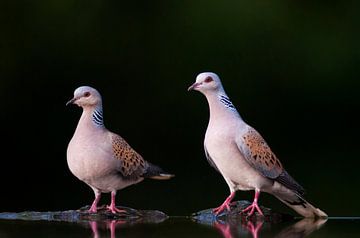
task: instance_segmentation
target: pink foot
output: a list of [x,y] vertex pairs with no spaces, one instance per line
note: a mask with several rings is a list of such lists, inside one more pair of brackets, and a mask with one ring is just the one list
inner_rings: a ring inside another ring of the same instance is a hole
[[97,213],[97,207],[95,206],[91,206],[89,210],[87,211],[90,213]]
[[230,206],[228,205],[230,204],[232,200],[235,195],[235,192],[231,192],[231,193],[226,199],[223,204],[218,207],[213,209],[213,212],[217,215],[224,211],[225,210],[229,211],[230,210]]
[[217,215],[224,211],[225,210],[229,211],[230,209],[229,202],[224,202],[223,204],[218,207],[213,209],[213,212]]
[[260,214],[263,216],[263,213],[259,207],[257,203],[259,195],[260,195],[260,191],[258,190],[256,190],[254,199],[253,203],[242,211],[242,213],[244,213],[248,212],[247,216],[252,216],[255,211],[255,210]]
[[[247,208],[242,211],[242,213],[248,212],[248,214],[246,215],[251,216],[255,211],[256,210],[259,214],[263,215],[263,214],[257,203],[253,202],[252,205],[248,206]],[[247,211],[251,210],[250,211],[250,212]]]
[[126,211],[121,209],[116,208],[116,206],[111,204],[112,205],[107,206],[107,209],[114,214],[119,213],[126,213]]
[[119,213],[127,213],[125,212],[127,211],[116,208],[115,201],[116,191],[112,191],[111,194],[111,204],[106,208],[114,214]]

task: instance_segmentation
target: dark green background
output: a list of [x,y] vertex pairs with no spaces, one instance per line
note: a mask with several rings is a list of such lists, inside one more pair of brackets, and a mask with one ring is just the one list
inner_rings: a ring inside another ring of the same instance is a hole
[[[13,1],[7,0],[0,3],[0,36],[1,164],[1,196],[0,211],[47,210],[75,209],[92,202],[93,192],[69,172],[66,161],[66,148],[76,126],[81,110],[75,107],[64,107],[76,87],[90,84],[103,94],[105,123],[109,129],[120,134],[146,159],[177,175],[172,181],[146,181],[118,192],[118,204],[143,209],[160,209],[172,215],[186,215],[198,210],[219,205],[228,194],[228,189],[221,176],[206,163],[202,142],[208,119],[208,107],[205,98],[197,92],[186,92],[187,87],[193,83],[197,74],[204,71],[212,71],[218,73],[228,94],[244,119],[262,134],[292,176],[307,189],[307,199],[331,215],[359,215],[359,126],[360,24],[360,1],[261,0],[139,1],[73,0]],[[273,197],[264,194],[260,200],[261,204],[285,211],[290,211]],[[239,192],[237,199],[252,198],[253,192]],[[110,197],[106,196],[101,203],[108,202]]]

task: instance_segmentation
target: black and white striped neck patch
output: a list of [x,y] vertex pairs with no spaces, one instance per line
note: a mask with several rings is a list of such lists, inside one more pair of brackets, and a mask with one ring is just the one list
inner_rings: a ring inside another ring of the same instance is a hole
[[101,108],[99,109],[95,109],[92,115],[92,121],[98,126],[103,126],[103,113]]
[[232,110],[236,111],[236,108],[235,107],[230,100],[229,97],[228,97],[224,95],[220,95],[219,98],[220,102],[222,103],[228,108]]

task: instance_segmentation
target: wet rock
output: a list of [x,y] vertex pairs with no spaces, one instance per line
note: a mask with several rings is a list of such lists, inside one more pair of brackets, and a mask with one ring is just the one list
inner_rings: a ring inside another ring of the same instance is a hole
[[8,212],[0,213],[0,219],[12,220],[43,221],[56,221],[77,222],[94,221],[113,220],[124,221],[128,223],[159,223],[167,219],[168,217],[165,213],[155,210],[138,210],[127,207],[123,207],[119,206],[118,209],[125,210],[122,213],[114,214],[108,211],[105,206],[99,207],[97,213],[88,213],[89,206],[85,206],[77,210],[57,211],[40,212],[34,211],[27,211],[15,213]]
[[230,211],[225,210],[221,213],[217,215],[213,213],[213,208],[200,211],[192,214],[192,219],[197,222],[207,224],[209,224],[220,221],[234,223],[248,221],[256,222],[259,221],[272,223],[276,223],[288,221],[291,221],[295,219],[295,217],[291,215],[277,212],[269,208],[262,206],[260,206],[264,216],[261,215],[256,212],[251,216],[247,216],[247,213],[242,213],[242,211],[252,203],[244,199],[239,201],[235,201],[231,203],[230,207]]

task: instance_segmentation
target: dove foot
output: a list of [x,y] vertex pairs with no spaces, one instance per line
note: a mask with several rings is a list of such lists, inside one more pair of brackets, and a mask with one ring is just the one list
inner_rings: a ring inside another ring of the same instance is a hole
[[254,214],[255,210],[261,215],[264,216],[263,213],[258,205],[257,200],[258,202],[258,198],[260,194],[260,192],[261,191],[257,190],[255,191],[255,195],[253,203],[242,211],[241,213],[244,213],[248,212],[247,216],[249,217],[250,216]]
[[95,206],[93,207],[92,205],[88,211],[90,213],[97,213],[97,207]]
[[116,208],[115,202],[116,192],[117,191],[112,191],[111,194],[111,203],[110,205],[106,207],[110,212],[114,214],[121,213],[128,213],[124,210]]
[[114,205],[110,205],[106,207],[108,211],[109,210],[111,213],[115,214],[120,213],[127,213],[125,210],[116,208],[116,206]]
[[235,196],[235,192],[231,192],[231,193],[226,199],[223,204],[218,207],[213,209],[213,212],[217,215],[221,213],[225,210],[229,211],[230,209],[230,205],[229,205],[234,197]]
[[253,203],[253,204],[249,206],[241,212],[244,213],[248,212],[247,216],[250,216],[254,214],[255,210],[261,215],[263,216],[263,213],[259,207],[257,203]]

